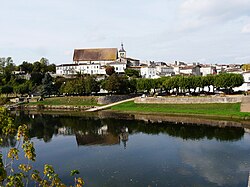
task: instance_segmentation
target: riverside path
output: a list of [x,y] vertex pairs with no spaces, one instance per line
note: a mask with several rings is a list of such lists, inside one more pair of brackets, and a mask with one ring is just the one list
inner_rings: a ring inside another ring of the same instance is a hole
[[130,98],[132,99],[128,99],[113,103],[103,106],[92,108],[85,111],[89,112],[93,112],[103,110],[116,105],[126,102],[130,101],[134,101],[135,98]]

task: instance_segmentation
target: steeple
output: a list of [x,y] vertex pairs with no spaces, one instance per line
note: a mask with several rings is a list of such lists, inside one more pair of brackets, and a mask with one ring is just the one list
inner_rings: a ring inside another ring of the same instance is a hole
[[126,58],[126,52],[124,48],[123,43],[121,43],[121,49],[119,51],[119,58]]

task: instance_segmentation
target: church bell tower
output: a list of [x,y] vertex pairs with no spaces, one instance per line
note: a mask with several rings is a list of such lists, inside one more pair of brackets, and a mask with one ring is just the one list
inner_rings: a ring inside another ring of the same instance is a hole
[[126,58],[126,51],[124,50],[123,43],[121,43],[121,49],[119,51],[119,56],[118,54],[119,58]]

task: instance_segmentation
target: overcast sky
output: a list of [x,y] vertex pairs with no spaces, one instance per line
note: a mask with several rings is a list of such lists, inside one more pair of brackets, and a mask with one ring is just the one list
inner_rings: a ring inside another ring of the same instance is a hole
[[73,50],[76,48],[88,48],[115,47],[119,48],[122,41],[127,52],[127,56],[144,60],[150,60],[171,62],[176,60],[190,62],[213,63],[250,63],[250,0],[41,0],[0,0],[0,21],[1,25],[0,34],[0,57],[4,57],[11,56],[16,64],[20,64],[23,60],[32,62],[38,60],[42,57],[48,58],[52,64],[72,63]]

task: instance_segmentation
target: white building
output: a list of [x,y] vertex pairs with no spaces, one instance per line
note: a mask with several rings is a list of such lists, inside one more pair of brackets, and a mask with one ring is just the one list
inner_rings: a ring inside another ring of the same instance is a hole
[[73,75],[77,74],[78,70],[78,66],[80,65],[76,64],[60,64],[62,65],[57,65],[56,68],[56,74],[59,75]]
[[107,65],[112,66],[113,66],[115,70],[115,72],[120,73],[125,73],[126,65],[126,63],[120,62],[115,61],[117,62],[112,62]]
[[201,65],[200,72],[202,76],[208,76],[206,75],[216,74],[216,68],[210,65]]
[[144,66],[146,67],[141,67],[140,72],[140,73],[143,79],[144,78],[155,78],[156,76],[156,68],[151,66]]
[[242,86],[235,88],[234,87],[234,91],[249,91],[250,89],[250,71],[245,71],[247,72],[243,72],[242,74],[244,78],[244,82]]
[[175,68],[165,65],[160,65],[156,66],[156,71],[157,75],[162,76],[171,76],[175,74],[174,69]]
[[195,75],[197,76],[201,75],[200,68],[200,66],[183,66],[185,67],[181,67],[179,68],[179,72],[180,74],[191,75]]

